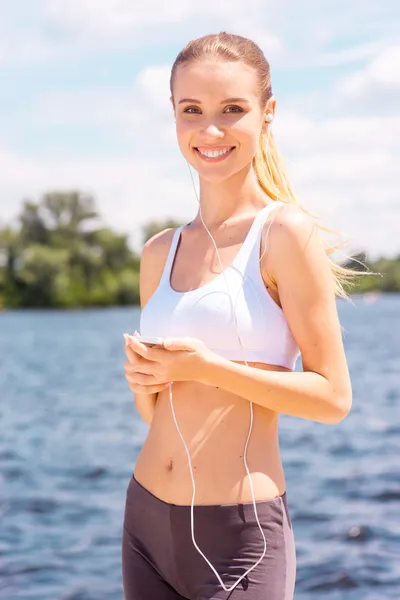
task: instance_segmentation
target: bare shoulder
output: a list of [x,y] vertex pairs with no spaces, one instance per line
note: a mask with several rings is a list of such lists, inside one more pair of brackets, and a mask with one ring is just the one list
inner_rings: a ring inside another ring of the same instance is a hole
[[159,232],[147,240],[143,247],[141,258],[141,261],[151,262],[153,267],[159,263],[165,262],[176,229],[172,228],[168,228]]
[[268,251],[265,258],[265,270],[275,285],[279,271],[291,272],[303,262],[308,261],[309,265],[320,271],[321,267],[330,276],[330,270],[328,258],[326,254],[325,247],[314,217],[308,214],[297,205],[288,203],[278,207],[271,215],[267,243]]
[[140,265],[140,298],[142,309],[154,292],[159,284],[165,265],[171,245],[174,234],[176,229],[172,228],[168,228],[152,236],[144,245],[141,256]]
[[[285,203],[273,210],[263,229],[263,239],[262,246],[264,250],[261,265],[264,280],[278,303],[280,305],[279,299],[277,281],[278,272],[293,264],[293,256],[297,258],[306,251],[310,244],[319,246],[319,254],[326,256],[321,239],[318,234],[318,229],[315,225],[315,219],[302,210],[298,205]],[[315,254],[314,248],[311,254]]]
[[291,203],[280,205],[276,211],[272,213],[272,221],[270,235],[275,244],[294,244],[303,247],[310,241],[310,237],[316,233],[316,226],[315,219],[295,204]]

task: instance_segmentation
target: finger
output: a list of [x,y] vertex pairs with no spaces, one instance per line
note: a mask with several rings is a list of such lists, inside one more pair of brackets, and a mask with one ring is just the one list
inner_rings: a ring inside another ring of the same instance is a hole
[[140,362],[138,361],[134,364],[127,361],[124,366],[126,372],[133,375],[136,373],[155,376],[154,369],[154,362],[148,361],[146,359],[140,358]]
[[142,385],[156,385],[160,383],[161,382],[157,381],[153,375],[146,374],[134,372],[133,374],[129,373],[126,374],[126,378],[129,383],[136,383]]
[[128,359],[132,364],[136,364],[140,359],[140,355],[136,353],[135,352],[132,347],[130,343],[130,337],[129,335],[124,333],[123,335],[125,341],[124,346],[124,350],[126,355]]
[[139,393],[150,394],[157,393],[161,392],[169,387],[169,382],[164,384],[151,385],[147,386],[136,384],[130,384],[129,387],[130,390],[135,393]]
[[164,341],[164,346],[167,350],[174,351],[184,350],[189,351],[194,351],[193,344],[193,340],[190,338],[165,338]]
[[125,347],[126,346],[130,346],[131,339],[132,340],[140,339],[140,337],[136,330],[133,336],[129,334],[125,333],[123,334]]
[[125,353],[129,362],[136,365],[142,360],[141,356],[137,353],[128,345],[126,346],[125,347]]
[[137,353],[144,358],[151,361],[157,362],[161,361],[165,354],[165,350],[163,349],[153,348],[149,347],[144,344],[140,342],[138,338],[131,336],[129,339],[131,348]]
[[124,368],[126,372],[132,374],[136,373],[140,373],[148,375],[152,375],[156,377],[156,374],[154,368],[154,362],[148,361],[141,357],[133,363],[128,360],[124,363]]
[[128,359],[127,359],[124,364],[124,368],[127,373],[131,373],[132,374],[138,370],[138,365],[134,363],[133,363]]

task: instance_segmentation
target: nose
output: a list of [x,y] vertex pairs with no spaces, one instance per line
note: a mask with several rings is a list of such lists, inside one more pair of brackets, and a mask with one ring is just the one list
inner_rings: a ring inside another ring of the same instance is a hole
[[224,137],[225,133],[214,123],[208,123],[210,124],[205,124],[203,130],[205,136],[208,137],[215,138],[219,139]]

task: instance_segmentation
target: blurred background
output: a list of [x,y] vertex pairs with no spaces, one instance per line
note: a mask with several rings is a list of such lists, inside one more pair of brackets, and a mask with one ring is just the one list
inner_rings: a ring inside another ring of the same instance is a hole
[[136,413],[124,375],[123,333],[139,329],[138,274],[142,243],[158,230],[192,220],[198,206],[187,167],[178,148],[169,91],[170,68],[178,52],[190,39],[223,30],[249,37],[259,44],[271,64],[273,91],[278,100],[274,133],[300,202],[327,226],[339,230],[349,242],[346,251],[382,275],[363,278],[352,291],[351,302],[337,301],[355,396],[352,411],[344,421],[334,427],[282,415],[279,434],[298,555],[296,600],[379,600],[400,597],[400,168],[400,47],[398,39],[400,7],[394,0],[376,4],[373,0],[280,2],[250,0],[246,3],[204,0],[200,3],[114,0],[38,0],[31,2],[0,0],[0,598],[22,600],[116,600],[122,598],[120,547],[125,491],[147,429]]

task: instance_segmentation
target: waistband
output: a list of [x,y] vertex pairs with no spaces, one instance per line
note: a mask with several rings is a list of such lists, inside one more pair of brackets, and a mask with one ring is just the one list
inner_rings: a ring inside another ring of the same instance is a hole
[[[181,505],[167,502],[159,498],[141,484],[132,473],[131,482],[140,492],[145,497],[154,504],[158,504],[160,507],[169,508],[181,509],[182,511],[191,509],[191,505]],[[204,510],[202,511],[223,510],[228,510],[233,507],[237,509],[239,507],[245,510],[253,510],[253,503],[251,500],[250,502],[229,504],[194,504],[195,511]],[[262,500],[256,500],[255,504],[258,509],[272,505],[283,503],[288,513],[287,490],[283,494],[270,499]]]

